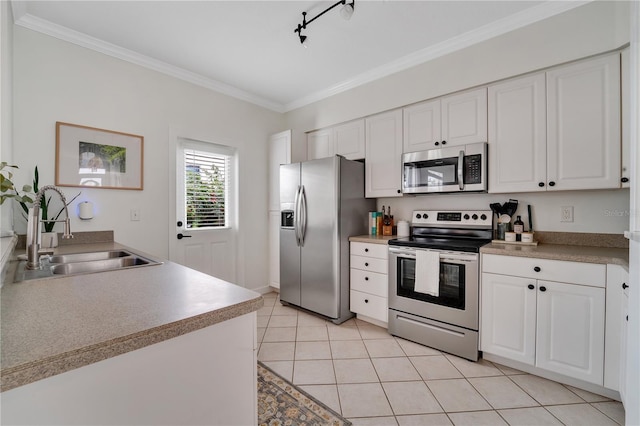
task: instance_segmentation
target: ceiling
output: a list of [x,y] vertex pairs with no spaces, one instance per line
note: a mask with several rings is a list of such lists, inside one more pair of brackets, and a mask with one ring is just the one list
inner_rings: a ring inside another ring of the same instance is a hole
[[285,112],[512,30],[546,18],[584,4],[580,1],[443,1],[357,0],[351,20],[344,20],[339,13],[339,6],[312,22],[302,33],[308,37],[305,49],[294,30],[302,20],[302,12],[307,11],[307,21],[336,2],[332,1],[62,1],[31,1],[11,1],[16,24],[111,55],[280,112]]

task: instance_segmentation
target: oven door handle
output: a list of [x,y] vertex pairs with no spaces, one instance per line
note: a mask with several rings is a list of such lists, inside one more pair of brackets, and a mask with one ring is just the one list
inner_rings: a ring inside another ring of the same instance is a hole
[[416,249],[406,248],[389,248],[389,252],[391,255],[395,255],[399,257],[405,257],[414,258],[416,257],[415,250]]
[[462,190],[464,189],[464,174],[463,172],[465,151],[460,149],[458,159],[458,166],[457,170],[459,189]]

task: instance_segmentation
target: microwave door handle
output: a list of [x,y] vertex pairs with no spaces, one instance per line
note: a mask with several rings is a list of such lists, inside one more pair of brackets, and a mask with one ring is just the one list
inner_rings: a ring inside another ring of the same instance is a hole
[[464,158],[465,152],[462,150],[460,150],[458,158],[458,170],[457,168],[458,179],[459,189],[462,190],[464,189],[464,176],[463,172],[464,162]]

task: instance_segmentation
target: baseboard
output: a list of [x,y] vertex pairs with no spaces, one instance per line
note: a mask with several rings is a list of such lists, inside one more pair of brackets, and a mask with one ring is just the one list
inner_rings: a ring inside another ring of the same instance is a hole
[[511,360],[497,355],[489,354],[485,352],[482,356],[483,359],[490,361],[531,374],[571,386],[616,400],[621,402],[620,392],[609,389],[602,386],[580,380],[556,373],[547,371],[534,366]]

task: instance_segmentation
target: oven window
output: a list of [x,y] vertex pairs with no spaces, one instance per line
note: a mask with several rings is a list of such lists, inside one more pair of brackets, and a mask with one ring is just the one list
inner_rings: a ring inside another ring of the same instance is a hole
[[398,257],[397,272],[397,292],[398,296],[407,297],[413,299],[441,305],[458,309],[464,309],[465,305],[465,265],[444,262],[440,262],[439,296],[437,297],[415,291],[415,259]]

